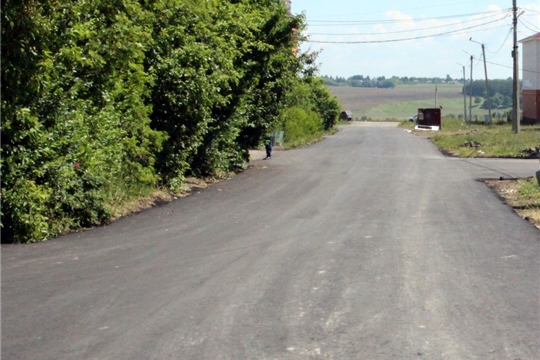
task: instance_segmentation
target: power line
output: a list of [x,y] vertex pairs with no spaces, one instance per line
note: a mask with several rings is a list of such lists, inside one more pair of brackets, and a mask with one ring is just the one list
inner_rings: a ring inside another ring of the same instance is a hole
[[533,12],[537,14],[540,14],[540,11],[535,10],[530,8],[519,8],[526,11],[527,12]]
[[[540,29],[536,28],[538,29],[532,29],[529,27],[524,23],[524,19],[521,19],[520,17],[519,21],[524,27],[531,31],[536,32],[540,31]],[[529,24],[533,26],[534,26],[536,25],[529,23],[531,22],[525,21]]]
[[481,24],[469,27],[451,31],[435,34],[406,38],[401,39],[381,40],[359,41],[326,41],[308,40],[305,42],[314,43],[340,44],[358,44],[381,43],[399,42],[406,41],[415,40],[434,37],[443,36],[461,32],[467,30],[473,29],[503,20],[509,15],[507,15],[503,18]]
[[503,67],[511,69],[513,69],[513,67],[511,66],[500,64],[492,62],[486,60],[486,63],[488,63],[492,65],[497,65],[495,66]]
[[327,26],[360,25],[387,24],[393,23],[416,22],[438,20],[465,17],[479,15],[486,15],[490,14],[494,15],[504,13],[508,13],[510,9],[506,9],[502,11],[494,11],[474,13],[436,17],[420,18],[403,19],[395,20],[368,20],[364,21],[352,20],[341,21],[335,20],[318,20],[308,21],[308,26]]
[[[382,35],[403,33],[420,31],[446,27],[465,24],[465,23],[476,22],[492,17],[496,15],[500,15],[500,13],[490,15],[483,18],[475,19],[443,25],[428,27],[414,29],[397,31],[389,32],[367,33],[358,33],[354,34],[350,33],[309,33],[309,35],[330,36],[348,36],[371,35]],[[501,20],[505,18],[499,19]]]
[[[500,64],[488,61],[485,61],[488,63],[492,65],[496,65],[496,66],[512,69],[514,68],[511,66]],[[520,69],[524,72],[528,72],[533,73],[540,74],[540,71],[524,69]]]
[[[429,6],[425,6],[412,8],[399,9],[398,11],[402,11],[419,10],[419,9],[423,10],[431,8],[438,8],[451,6],[455,7],[456,5],[467,4],[478,4],[479,0],[474,0],[476,1],[468,1],[456,3],[442,4]],[[353,14],[348,13],[346,14],[333,14],[325,15],[325,19],[327,17],[331,17],[354,16],[385,13],[385,11],[377,11],[373,12],[369,12]]]
[[488,50],[489,53],[495,55],[500,52],[506,43],[509,37],[513,30],[511,27],[508,32],[505,38],[505,39],[501,45],[499,49],[494,52],[492,52]]

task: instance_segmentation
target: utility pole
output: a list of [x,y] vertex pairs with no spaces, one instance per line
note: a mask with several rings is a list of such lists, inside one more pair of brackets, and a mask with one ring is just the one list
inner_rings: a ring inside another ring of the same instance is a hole
[[470,72],[470,86],[469,91],[470,89],[469,108],[469,124],[473,123],[472,122],[472,101],[473,81],[473,57],[471,54],[470,59],[471,63]]
[[488,110],[488,124],[491,124],[492,119],[491,114],[491,104],[489,86],[489,82],[487,72],[487,67],[485,51],[485,44],[481,43],[475,41],[470,38],[470,41],[480,44],[482,48],[483,57],[485,74],[486,90],[487,94]]
[[462,89],[464,101],[464,121],[466,125],[468,123],[467,119],[466,100],[466,79],[465,66],[459,63],[456,63],[461,66],[462,66],[463,70],[463,87]]
[[464,119],[465,123],[467,123],[467,119],[466,102],[466,97],[465,88],[466,82],[465,67],[466,66],[462,65],[463,71],[463,89],[464,107]]
[[514,133],[520,133],[520,115],[519,92],[519,53],[518,51],[519,49],[517,41],[517,20],[518,20],[516,0],[513,0],[513,49],[512,53],[513,61],[513,98],[512,121],[512,128]]

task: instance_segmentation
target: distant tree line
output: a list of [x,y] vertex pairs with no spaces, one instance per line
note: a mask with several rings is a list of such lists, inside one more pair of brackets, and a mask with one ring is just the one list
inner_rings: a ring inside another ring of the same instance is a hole
[[[463,78],[459,79],[453,79],[449,74],[444,78],[436,77],[432,78],[422,77],[399,77],[395,76],[388,78],[383,76],[372,78],[369,76],[355,75],[348,78],[341,77],[323,76],[325,86],[365,87],[368,88],[393,88],[398,85],[427,84],[463,84]],[[512,106],[513,81],[511,77],[506,79],[494,79],[489,81],[491,104],[491,108],[504,108]],[[481,108],[488,109],[488,104],[485,80],[474,80],[471,84],[468,80],[463,89],[466,95],[470,95],[470,90],[472,85],[472,94],[475,98],[475,104],[481,103]],[[485,100],[480,99],[485,97]]]
[[[264,138],[278,126],[319,132],[335,125],[340,106],[321,81],[315,79],[314,56],[294,54],[304,22],[303,16],[290,16],[282,0],[72,0],[6,0],[2,2],[1,25],[1,207],[2,241],[26,242],[47,239],[73,229],[107,223],[114,215],[116,204],[148,193],[160,186],[178,192],[187,176],[206,176],[229,172],[245,166],[251,148],[259,146]],[[300,120],[291,115],[290,107],[304,118]],[[301,89],[302,99],[295,97],[296,89]]]
[[[489,84],[491,104],[491,109],[500,108],[506,108],[512,106],[513,84],[512,77],[507,79],[497,79],[489,80]],[[488,104],[486,86],[485,80],[476,80],[471,83],[469,82],[462,88],[466,95],[471,94],[471,86],[472,88],[472,94],[475,98],[475,103],[482,103],[481,108],[486,109],[488,108]],[[481,98],[485,98],[486,99],[482,102]]]
[[380,88],[393,88],[398,85],[423,84],[434,83],[432,84],[455,83],[462,83],[464,79],[453,79],[449,74],[445,78],[433,77],[435,78],[417,77],[401,77],[393,76],[389,78],[383,76],[371,78],[370,76],[359,75],[355,75],[348,78],[341,77],[323,76],[326,86],[344,86],[357,87]]

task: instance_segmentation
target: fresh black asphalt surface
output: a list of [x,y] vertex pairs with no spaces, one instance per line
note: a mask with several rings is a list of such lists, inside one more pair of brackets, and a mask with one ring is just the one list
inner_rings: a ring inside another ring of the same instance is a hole
[[38,244],[2,246],[1,328],[2,360],[151,359],[540,359],[540,231],[514,213],[498,196],[476,179],[533,176],[539,166],[537,160],[467,160],[444,157],[428,139],[409,134],[391,124],[364,124],[344,127],[341,131],[308,148],[275,153],[271,161],[255,160],[249,170],[190,196],[118,221],[112,225]]

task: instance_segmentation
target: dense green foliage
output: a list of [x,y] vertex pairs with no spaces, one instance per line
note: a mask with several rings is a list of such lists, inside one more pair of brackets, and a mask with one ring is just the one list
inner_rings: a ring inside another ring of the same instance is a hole
[[17,241],[44,239],[72,228],[102,223],[109,218],[109,202],[143,187],[154,187],[158,178],[153,170],[156,149],[160,148],[161,134],[149,128],[149,109],[143,100],[151,79],[143,68],[144,50],[150,39],[144,29],[145,18],[137,1],[95,1],[63,2],[59,1],[7,0],[2,5],[2,215],[3,230],[2,239],[12,238]]
[[[491,105],[491,109],[512,107],[513,84],[513,80],[509,78],[507,79],[500,79],[490,80],[489,83]],[[472,96],[488,98],[487,97],[487,93],[485,80],[476,80],[471,83],[468,83],[464,88],[465,94],[469,95],[472,88]],[[488,104],[487,99],[482,104],[482,109],[488,109]],[[476,103],[476,97],[474,102]]]
[[320,138],[323,133],[323,127],[318,116],[314,111],[298,107],[286,108],[283,115],[285,136],[284,143],[289,149],[315,140]]
[[281,122],[278,126],[285,132],[284,145],[288,148],[300,146],[320,139],[323,133],[329,130],[335,126],[341,109],[341,106],[336,97],[332,95],[322,79],[309,76],[300,78],[292,88],[287,99],[287,106],[282,113]]
[[244,166],[250,148],[258,146],[267,132],[283,125],[285,109],[291,102],[291,92],[299,86],[311,86],[312,102],[300,105],[315,114],[321,128],[333,126],[339,107],[321,84],[313,79],[308,56],[295,56],[292,50],[299,43],[294,30],[302,31],[304,18],[288,15],[282,0],[211,0],[203,2],[192,0],[76,0],[68,2],[57,0],[5,0],[2,5],[2,62],[1,66],[2,98],[1,104],[2,118],[2,242],[26,242],[46,239],[70,230],[108,222],[116,204],[131,198],[147,194],[159,185],[178,190],[185,176],[214,175]]

